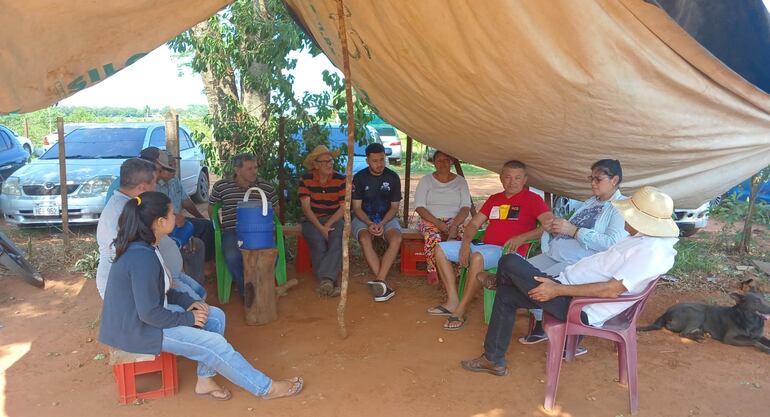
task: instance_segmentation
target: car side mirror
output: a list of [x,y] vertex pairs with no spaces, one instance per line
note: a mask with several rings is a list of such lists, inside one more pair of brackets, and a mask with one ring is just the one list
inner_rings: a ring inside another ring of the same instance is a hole
[[38,158],[42,156],[42,154],[46,151],[42,150],[44,149],[38,148],[36,149],[35,149],[34,153]]
[[392,149],[388,148],[385,148],[385,155],[387,156],[391,156],[393,152],[392,153]]

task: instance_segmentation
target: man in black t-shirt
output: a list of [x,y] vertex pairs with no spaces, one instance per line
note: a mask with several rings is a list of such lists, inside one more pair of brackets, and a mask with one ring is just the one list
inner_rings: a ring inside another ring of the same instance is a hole
[[[351,227],[353,234],[359,241],[366,260],[375,276],[368,284],[376,302],[387,301],[395,295],[395,291],[386,285],[387,275],[398,253],[402,238],[400,224],[396,218],[401,198],[400,178],[396,173],[385,166],[385,150],[381,143],[373,143],[366,147],[366,157],[368,168],[358,172],[353,176],[352,205],[353,218]],[[377,237],[381,237],[387,241],[388,246],[381,260],[374,249],[372,240]]]

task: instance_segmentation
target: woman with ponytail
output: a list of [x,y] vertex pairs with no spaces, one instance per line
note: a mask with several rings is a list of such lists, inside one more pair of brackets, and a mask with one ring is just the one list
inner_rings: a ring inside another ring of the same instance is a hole
[[167,196],[158,192],[144,192],[126,203],[118,222],[118,235],[114,242],[116,255],[110,270],[105,293],[99,339],[103,343],[128,352],[158,355],[161,351],[183,356],[198,361],[196,393],[218,400],[227,400],[232,396],[227,389],[218,385],[212,377],[219,374],[258,397],[269,399],[297,395],[304,385],[301,377],[275,382],[251,365],[224,339],[225,317],[222,311],[172,288],[170,275],[157,248],[157,243],[174,228],[175,218],[171,202]]

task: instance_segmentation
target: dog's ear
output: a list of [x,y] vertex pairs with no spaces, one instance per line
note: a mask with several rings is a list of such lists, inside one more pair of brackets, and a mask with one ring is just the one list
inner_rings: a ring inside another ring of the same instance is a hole
[[740,282],[738,286],[739,291],[747,292],[750,287],[751,289],[752,284],[754,280],[753,278],[749,278]]
[[739,291],[746,293],[749,292],[758,292],[758,287],[753,278],[751,278],[740,282],[738,287]]
[[743,301],[745,297],[745,295],[737,292],[734,292],[730,294],[730,297],[737,303],[739,303]]

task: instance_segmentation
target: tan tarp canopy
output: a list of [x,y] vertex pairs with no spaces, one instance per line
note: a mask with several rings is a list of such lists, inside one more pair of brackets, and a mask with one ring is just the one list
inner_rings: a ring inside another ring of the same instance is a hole
[[98,1],[25,0],[0,0],[0,114],[28,112],[48,106],[104,79],[129,65],[183,31],[208,18],[230,2],[225,0],[110,0]]
[[[681,29],[662,9],[641,0],[459,0],[381,1],[345,0],[349,45],[352,50],[351,73],[358,90],[366,94],[384,119],[423,142],[456,155],[469,162],[496,171],[508,159],[520,159],[530,166],[530,182],[538,188],[583,199],[590,191],[586,178],[590,164],[600,158],[618,158],[623,163],[625,190],[648,184],[659,186],[674,197],[679,207],[695,207],[770,164],[770,97],[727,68]],[[334,0],[289,0],[285,1],[337,67],[343,64],[337,32],[336,7]]]
[[[381,116],[419,140],[494,171],[507,159],[518,158],[530,165],[531,184],[545,190],[581,198],[586,196],[588,167],[595,159],[607,157],[622,159],[627,189],[646,184],[658,185],[674,196],[679,207],[696,206],[770,163],[770,101],[766,95],[719,62],[690,37],[659,8],[640,0],[345,0],[352,54],[352,80],[377,108]],[[202,0],[65,2],[49,0],[0,0],[0,113],[32,111],[47,106],[97,82],[220,9],[227,0]],[[334,0],[285,0],[336,66],[342,66]]]

